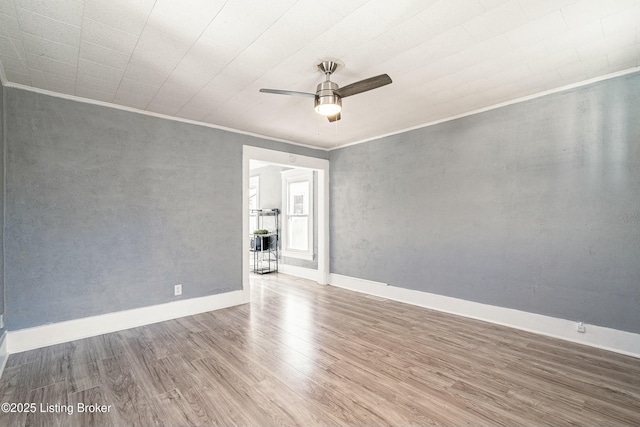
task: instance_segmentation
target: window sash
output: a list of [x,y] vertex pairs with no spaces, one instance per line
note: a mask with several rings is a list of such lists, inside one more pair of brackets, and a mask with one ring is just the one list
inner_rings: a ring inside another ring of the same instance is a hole
[[282,171],[283,205],[284,209],[283,234],[283,256],[312,260],[314,255],[313,228],[313,172],[309,170],[297,170]]

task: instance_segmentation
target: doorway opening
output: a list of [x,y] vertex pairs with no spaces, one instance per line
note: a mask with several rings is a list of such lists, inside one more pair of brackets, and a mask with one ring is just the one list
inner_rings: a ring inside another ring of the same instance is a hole
[[[327,284],[329,272],[329,229],[328,188],[329,164],[328,160],[243,145],[243,294],[246,302],[250,302],[250,273],[256,246],[278,243],[277,258],[277,271],[313,280],[320,284]],[[261,271],[272,271],[274,264],[260,264],[260,268],[269,268]],[[277,223],[277,239],[273,237],[273,223]],[[277,219],[273,222],[273,212],[277,209]],[[264,238],[253,233],[265,233]],[[262,224],[268,224],[261,229]]]

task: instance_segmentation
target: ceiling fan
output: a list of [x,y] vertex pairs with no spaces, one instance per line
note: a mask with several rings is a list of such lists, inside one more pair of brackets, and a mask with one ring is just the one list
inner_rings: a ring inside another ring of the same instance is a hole
[[325,76],[325,81],[317,85],[316,94],[312,93],[273,89],[260,89],[260,92],[267,93],[286,95],[310,97],[314,98],[314,103],[315,111],[322,115],[326,116],[330,122],[340,120],[342,105],[341,99],[350,96],[371,90],[392,83],[391,79],[387,74],[383,74],[356,82],[341,88],[335,83],[330,80],[330,76],[337,69],[339,64],[334,61],[326,60],[317,65],[318,69],[323,72]]

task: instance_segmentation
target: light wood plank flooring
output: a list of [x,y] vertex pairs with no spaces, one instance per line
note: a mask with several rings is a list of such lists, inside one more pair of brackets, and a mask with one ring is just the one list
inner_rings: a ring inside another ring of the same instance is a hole
[[[389,301],[382,301],[330,286],[322,286],[281,274],[252,277],[254,303],[12,355],[0,381],[0,402],[37,403],[36,413],[0,413],[0,426],[133,426],[284,425],[299,426],[520,425],[640,425],[640,360],[516,330]],[[78,412],[78,403],[111,405],[109,412]],[[51,412],[41,412],[40,404],[50,405]],[[71,416],[59,408],[73,408]]]

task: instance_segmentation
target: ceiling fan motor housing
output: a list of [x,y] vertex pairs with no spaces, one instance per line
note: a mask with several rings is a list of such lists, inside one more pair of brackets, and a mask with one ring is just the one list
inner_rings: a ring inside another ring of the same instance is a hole
[[340,87],[335,83],[328,80],[318,84],[314,104],[315,110],[319,113],[325,115],[333,115],[339,113],[341,109],[341,97],[333,92]]

